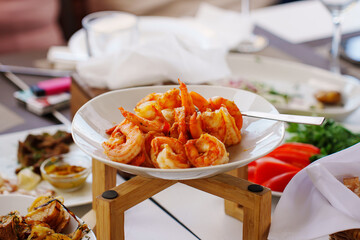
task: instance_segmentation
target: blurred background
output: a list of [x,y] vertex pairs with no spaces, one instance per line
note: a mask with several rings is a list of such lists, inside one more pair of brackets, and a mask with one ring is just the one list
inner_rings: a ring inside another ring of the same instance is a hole
[[[75,32],[81,28],[81,19],[88,14],[93,12],[105,10],[116,10],[129,12],[139,16],[169,16],[173,17],[188,16],[193,16],[196,12],[201,2],[207,2],[215,6],[236,11],[240,11],[241,7],[241,0],[208,0],[204,1],[198,0],[154,0],[150,1],[138,0],[104,0],[100,1],[94,0],[0,0],[0,53],[14,52],[18,51],[38,49],[45,49],[55,45],[64,45]],[[292,0],[256,0],[250,2],[252,9],[288,2]]]

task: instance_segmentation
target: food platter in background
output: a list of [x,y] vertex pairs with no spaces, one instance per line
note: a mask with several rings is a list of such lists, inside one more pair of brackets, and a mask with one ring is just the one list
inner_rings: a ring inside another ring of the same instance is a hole
[[[269,100],[276,107],[280,113],[311,115],[317,115],[342,121],[360,107],[360,82],[338,75],[326,70],[300,63],[262,56],[241,54],[229,54],[227,60],[232,73],[232,77],[214,82],[211,84],[227,86],[253,91]],[[341,93],[341,103],[333,105],[324,105],[319,103],[313,95],[321,90],[326,91],[337,91]]]
[[[32,196],[30,196],[14,194],[15,195],[0,195],[0,216],[3,216],[8,214],[12,211],[18,211],[22,217],[28,213],[28,209],[34,201],[36,198]],[[76,220],[72,217],[71,218],[69,224],[66,228],[66,231],[70,233],[70,232],[74,232],[78,226],[78,224]],[[96,240],[95,233],[91,230],[81,239],[92,240]],[[81,222],[82,220],[76,216],[77,220]]]
[[[17,153],[19,141],[24,141],[28,134],[39,134],[48,133],[52,134],[59,130],[67,130],[63,125],[54,125],[54,126],[13,133],[5,134],[0,136],[0,152],[2,153],[0,156],[0,161],[2,164],[2,168],[0,169],[0,173],[3,178],[12,179],[12,180],[16,179],[15,171],[19,166],[17,158]],[[48,190],[55,191],[55,196],[60,195],[64,198],[66,206],[73,207],[92,203],[92,175],[90,174],[87,179],[83,187],[73,192],[69,192],[63,191],[56,189],[49,183],[45,181],[41,181],[33,191],[23,193],[27,194],[36,195],[38,190],[40,194]],[[71,144],[69,154],[82,155],[86,155],[75,144]]]

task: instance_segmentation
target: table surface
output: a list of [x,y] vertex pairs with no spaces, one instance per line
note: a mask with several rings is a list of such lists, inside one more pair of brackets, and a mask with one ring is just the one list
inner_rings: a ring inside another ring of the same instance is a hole
[[[163,223],[167,224],[168,231],[176,232],[175,239],[221,239],[217,236],[223,236],[223,239],[233,239],[234,236],[241,236],[241,224],[234,219],[223,214],[223,203],[221,199],[177,183],[176,185],[154,196],[154,198],[129,211],[127,218],[126,228],[128,232],[129,239],[141,239],[138,234],[136,228],[131,224],[140,224],[143,231],[142,236],[147,236],[164,228]],[[328,69],[329,65],[326,49],[329,48],[330,39],[322,39],[310,42],[299,44],[292,44],[278,37],[263,29],[256,27],[254,32],[268,37],[270,43],[269,47],[256,54],[300,62],[322,68]],[[9,134],[21,131],[42,127],[50,126],[61,123],[51,115],[41,117],[29,112],[14,99],[13,93],[19,89],[14,85],[4,76],[0,75],[0,96],[1,102],[0,107],[0,114],[9,114],[2,117],[2,121],[6,122],[17,121],[17,123],[7,128],[0,128],[0,134]],[[43,64],[47,51],[32,51],[6,54],[0,55],[0,62],[3,64],[23,66],[38,66]],[[344,73],[354,76],[360,79],[360,67],[342,60],[341,64]],[[158,216],[157,222],[159,226],[149,230],[148,223],[143,218],[145,213]],[[18,75],[21,78],[29,85],[34,84],[38,81],[48,79],[45,77]],[[83,206],[71,208],[78,216],[82,216],[91,209],[91,205],[89,204]],[[224,218],[222,223],[220,219],[217,221],[210,221],[206,215],[209,211],[209,207],[214,207],[212,216]],[[61,111],[68,119],[71,119],[70,113],[70,109],[65,109]],[[279,198],[273,197],[273,207],[275,207]],[[359,35],[359,33],[354,33],[343,36],[346,37]],[[168,236],[157,236],[157,239],[167,239]],[[210,224],[214,231],[206,231]],[[192,212],[199,212],[197,217],[192,216]],[[162,210],[159,205],[166,209],[169,213]],[[186,225],[187,229],[178,222]],[[211,235],[216,230],[217,234]],[[200,204],[205,201],[207,204]],[[183,210],[188,211],[187,215]],[[198,205],[193,203],[198,201]],[[185,198],[191,195],[191,198]]]

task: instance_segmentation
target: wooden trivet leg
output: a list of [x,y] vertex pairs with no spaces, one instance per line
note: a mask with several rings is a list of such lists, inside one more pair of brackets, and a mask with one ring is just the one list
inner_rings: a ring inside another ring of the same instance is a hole
[[[221,174],[210,178],[181,181],[180,182],[206,192],[236,203],[243,206],[244,215],[243,222],[243,239],[248,240],[263,240],[267,239],[271,221],[271,191],[258,185],[254,185],[246,180],[226,174]],[[257,187],[263,191],[257,192],[248,191],[250,185]]]
[[[178,181],[173,181],[158,179],[152,179],[136,176],[130,180],[108,191],[97,197],[96,202],[96,233],[98,239],[105,240],[121,240],[125,239],[124,224],[124,212],[128,209],[151,197],[157,193],[169,187]],[[110,199],[104,198],[110,196]]]
[[93,205],[93,209],[96,209],[96,198],[103,193],[103,192],[116,186],[116,176],[117,172],[116,168],[114,168],[105,164],[100,161],[93,159],[92,162],[92,189]]
[[[224,200],[225,213],[228,215],[233,217],[239,220],[239,221],[243,221],[244,215],[243,207],[240,205],[234,202],[228,200]],[[246,165],[244,166],[233,170],[229,172],[227,172],[227,174],[247,180],[248,178],[248,166]]]

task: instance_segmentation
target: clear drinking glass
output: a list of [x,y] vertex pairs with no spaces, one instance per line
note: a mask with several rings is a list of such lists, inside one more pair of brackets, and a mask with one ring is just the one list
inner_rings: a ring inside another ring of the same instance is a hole
[[129,46],[136,41],[137,35],[137,19],[136,15],[124,12],[116,11],[102,11],[89,14],[82,19],[82,24],[85,30],[86,34],[86,43],[89,57],[106,55],[114,53],[119,51],[124,48]]
[[331,54],[330,69],[332,72],[340,74],[339,55],[339,49],[341,41],[341,34],[342,36],[341,28],[341,24],[343,16],[343,13],[351,7],[355,5],[355,3],[359,0],[320,0],[325,7],[327,8],[331,15],[333,26],[333,31],[331,47]]
[[[261,51],[263,49],[268,45],[268,39],[263,36],[253,34],[252,29],[251,27],[251,32],[248,32],[248,35],[244,37],[242,41],[238,44],[234,50],[240,52],[245,53],[249,53]],[[248,0],[241,0],[241,13],[246,21],[247,23],[252,24],[250,13],[250,1]]]

